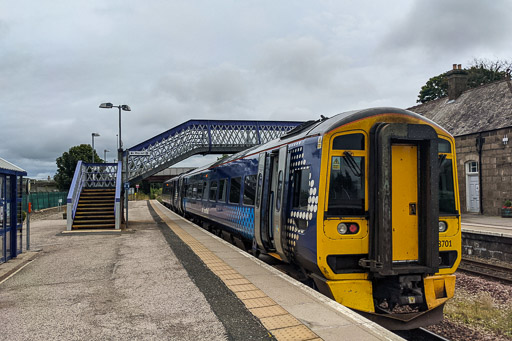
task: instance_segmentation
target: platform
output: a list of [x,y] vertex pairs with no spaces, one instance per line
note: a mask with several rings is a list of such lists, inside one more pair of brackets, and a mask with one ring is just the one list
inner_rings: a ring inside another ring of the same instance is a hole
[[497,216],[489,216],[474,214],[463,214],[461,221],[462,232],[473,233],[503,237],[508,237],[512,238],[512,218],[504,218]]
[[[278,271],[174,214],[156,202],[130,202],[130,228],[120,233],[62,234],[67,224],[61,219],[35,221],[31,223],[32,247],[41,251],[28,257],[32,261],[24,264],[21,259],[0,284],[0,334],[7,339],[59,340],[80,339],[168,339],[191,340],[340,340],[399,340],[399,337],[307,287],[288,278]],[[0,276],[5,275],[7,267],[0,265]]]

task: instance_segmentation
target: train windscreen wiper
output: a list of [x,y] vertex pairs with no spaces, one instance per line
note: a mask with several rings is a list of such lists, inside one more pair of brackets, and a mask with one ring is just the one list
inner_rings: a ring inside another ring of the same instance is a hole
[[438,161],[438,166],[440,169],[442,165],[447,156],[446,154],[441,154],[440,156],[439,154]]
[[359,166],[352,155],[348,152],[346,150],[343,154],[348,166],[355,176],[360,177],[362,176],[361,168]]

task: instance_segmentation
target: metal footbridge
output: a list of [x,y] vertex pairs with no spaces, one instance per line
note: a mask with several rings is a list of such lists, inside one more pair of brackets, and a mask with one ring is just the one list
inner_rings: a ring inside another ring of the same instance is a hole
[[[101,164],[79,162],[76,168],[73,180],[67,198],[67,230],[73,230],[81,226],[77,221],[79,215],[83,226],[95,226],[100,229],[103,224],[98,224],[99,217],[105,218],[108,209],[109,220],[115,217],[115,229],[119,229],[123,207],[122,203],[123,187],[151,176],[191,156],[199,154],[232,154],[280,137],[304,122],[294,121],[255,121],[211,120],[190,120],[124,151],[123,160],[112,164],[107,163]],[[115,194],[112,200],[112,208],[108,207],[111,199],[105,199],[106,195],[105,190]],[[83,194],[86,189],[90,192],[87,197]],[[125,196],[125,205],[127,208],[127,196]],[[98,210],[98,206],[103,206],[102,211]],[[126,221],[128,215],[126,209]]]
[[154,137],[128,149],[123,156],[127,171],[126,181],[131,183],[139,181],[192,156],[198,154],[232,154],[280,137],[303,122],[291,121],[243,121],[221,120],[190,120]]

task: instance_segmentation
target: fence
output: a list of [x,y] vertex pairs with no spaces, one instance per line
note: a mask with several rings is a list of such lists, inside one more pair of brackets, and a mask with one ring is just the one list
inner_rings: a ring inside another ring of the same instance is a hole
[[[35,193],[30,193],[30,201],[32,204],[32,210],[34,211],[52,207],[57,207],[59,204],[59,200],[61,200],[60,204],[64,206],[66,205],[67,192],[39,192]],[[26,212],[28,211],[28,200],[27,195],[23,196],[22,210]]]

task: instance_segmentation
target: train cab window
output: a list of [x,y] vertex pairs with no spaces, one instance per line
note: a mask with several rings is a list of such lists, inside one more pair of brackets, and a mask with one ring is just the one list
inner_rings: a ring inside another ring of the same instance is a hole
[[226,201],[227,183],[227,179],[221,179],[219,182],[219,196],[218,201],[220,202],[224,202]]
[[447,157],[447,154],[451,154],[451,143],[443,139],[438,139],[439,163],[439,214],[457,214],[455,203],[455,197],[453,175],[453,159]]
[[443,139],[438,139],[438,152],[441,153],[451,153],[451,144],[447,141]]
[[230,184],[229,201],[230,203],[234,203],[239,204],[240,202],[241,182],[241,177],[237,177],[235,178],[231,178]]
[[365,150],[365,138],[364,134],[358,133],[348,134],[335,137],[333,141],[333,145],[332,150]]
[[254,205],[255,201],[256,193],[256,180],[257,176],[255,175],[248,175],[250,176],[245,176],[244,182],[243,199],[243,204],[246,205]]
[[310,171],[309,167],[308,169],[303,169],[293,172],[293,194],[292,209],[307,210],[308,206],[309,191]]
[[214,180],[210,182],[209,193],[209,200],[212,201],[216,201],[217,197],[217,188],[218,184],[217,180]]
[[364,177],[365,166],[364,157],[358,156],[354,156],[349,152],[345,151],[342,156],[333,156],[331,160],[331,175],[330,180],[327,216],[362,215],[365,213],[365,175]]

